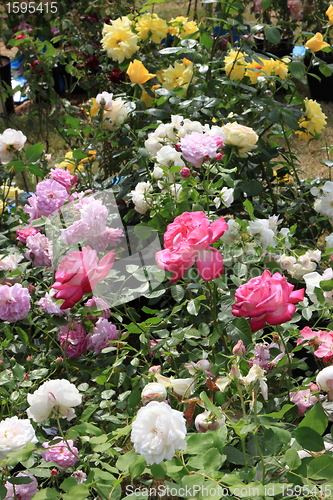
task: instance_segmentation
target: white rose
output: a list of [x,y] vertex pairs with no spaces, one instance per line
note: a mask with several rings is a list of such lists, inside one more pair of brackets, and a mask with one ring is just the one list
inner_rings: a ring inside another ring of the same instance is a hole
[[161,402],[166,400],[167,398],[167,392],[165,388],[162,384],[153,382],[148,384],[144,387],[144,388],[141,393],[141,398],[142,404],[146,404],[152,401],[157,401]]
[[227,244],[232,245],[237,242],[240,238],[239,229],[240,231],[240,225],[233,219],[229,219],[227,223],[228,224],[228,228],[225,232],[220,238],[223,242]]
[[234,189],[232,188],[223,187],[221,191],[221,197],[224,205],[228,208],[233,203],[234,199]]
[[26,446],[28,442],[37,443],[35,432],[33,427],[28,419],[20,419],[16,416],[0,421],[0,461],[3,461],[10,452],[16,451]]
[[222,427],[225,423],[225,419],[224,415],[221,419],[216,419],[211,413],[210,411],[205,411],[196,416],[195,421],[195,426],[198,432],[204,433],[208,431],[208,430],[213,431],[217,430]]
[[112,101],[113,94],[105,91],[100,94],[97,95],[96,100],[96,105],[97,103],[100,107],[104,102],[104,108],[105,110],[109,110],[112,108],[113,100]]
[[177,449],[186,450],[186,443],[184,439],[186,435],[186,431],[185,420],[182,412],[172,409],[167,403],[152,401],[146,406],[140,409],[135,420],[132,425],[131,439],[134,445],[135,451],[146,458],[147,465],[158,464],[165,460],[171,460]]
[[176,166],[183,167],[186,165],[185,164],[181,157],[181,152],[177,152],[175,148],[167,145],[168,146],[164,146],[157,152],[156,159],[156,164],[159,165],[171,167],[172,166]]
[[170,384],[172,388],[174,393],[178,396],[187,398],[194,393],[194,381],[196,381],[192,378],[176,379],[172,379],[171,377],[170,382]]
[[12,271],[18,268],[18,263],[23,259],[23,255],[17,254],[12,254],[10,255],[5,256],[7,257],[3,257],[3,255],[0,255],[0,270],[7,270]]
[[103,127],[111,131],[117,129],[124,122],[128,115],[128,111],[125,105],[125,101],[120,99],[112,100],[112,107],[104,111],[103,118]]
[[333,248],[333,234],[332,232],[329,236],[325,237],[326,245],[326,249]]
[[316,378],[316,383],[320,388],[323,392],[324,391],[328,393],[328,401],[332,401],[333,397],[333,365],[326,367],[318,373],[317,377]]
[[277,263],[279,263],[281,267],[281,269],[285,270],[289,270],[290,269],[294,266],[296,262],[296,258],[292,256],[288,256],[284,254],[283,254],[276,259]]
[[0,134],[0,159],[1,163],[6,164],[10,162],[12,158],[12,154],[11,149],[21,150],[23,147],[27,138],[21,131],[14,130],[9,128],[4,131],[3,134]]
[[241,125],[236,122],[226,124],[222,127],[222,131],[225,138],[225,144],[239,147],[239,157],[247,157],[247,152],[257,147],[256,144],[259,138],[255,131],[251,128]]
[[310,261],[308,261],[306,266],[304,266],[298,262],[291,267],[288,271],[291,276],[295,279],[299,280],[308,273],[309,273],[313,272],[316,268],[318,266],[314,263]]
[[47,419],[51,413],[62,418],[67,418],[68,421],[75,417],[75,413],[73,407],[80,405],[82,401],[82,397],[77,388],[67,380],[63,379],[48,380],[40,386],[33,394],[28,394],[27,399],[30,406],[27,411],[28,417],[33,419],[36,422],[41,422]]
[[132,201],[135,206],[135,210],[142,214],[146,213],[149,208],[151,208],[152,203],[152,199],[147,194],[153,190],[153,188],[150,182],[140,182],[136,185],[135,190],[131,191]]
[[158,141],[157,137],[153,134],[151,134],[145,142],[145,147],[147,150],[150,156],[154,157],[156,156],[158,151],[162,148],[162,144]]
[[255,364],[250,368],[250,369],[246,377],[243,377],[242,380],[244,384],[246,387],[250,386],[254,382],[258,381],[260,386],[261,391],[264,398],[266,401],[268,398],[268,387],[266,383],[266,378],[264,375],[264,371],[259,365]]

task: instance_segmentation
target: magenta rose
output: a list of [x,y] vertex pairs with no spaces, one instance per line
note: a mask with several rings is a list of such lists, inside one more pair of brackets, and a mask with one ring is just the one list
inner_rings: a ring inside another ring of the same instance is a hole
[[213,223],[210,223],[206,216],[202,211],[196,212],[186,212],[175,218],[174,222],[167,226],[167,230],[164,236],[164,243],[165,249],[156,253],[156,259],[157,263],[160,268],[174,273],[169,281],[174,282],[182,278],[189,267],[196,263],[200,275],[204,281],[208,281],[218,278],[223,272],[223,257],[219,250],[210,246],[210,245],[218,240],[229,227],[222,217]]
[[305,289],[293,291],[294,286],[288,283],[286,279],[279,273],[276,273],[272,276],[270,271],[267,270],[260,276],[253,278],[247,283],[237,288],[235,296],[236,302],[233,306],[232,315],[240,317],[251,318],[250,323],[252,333],[264,328],[267,324],[274,325],[278,325],[291,320],[296,310],[296,306],[294,304],[303,300]]

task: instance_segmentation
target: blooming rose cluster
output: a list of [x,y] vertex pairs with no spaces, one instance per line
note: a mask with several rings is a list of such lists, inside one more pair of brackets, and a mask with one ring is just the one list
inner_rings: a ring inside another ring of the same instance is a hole
[[153,200],[149,195],[150,192],[153,191],[153,187],[149,181],[147,182],[140,182],[136,185],[135,189],[131,191],[132,200],[134,207],[136,211],[142,214],[146,213],[148,209],[152,207]]
[[98,354],[105,348],[111,345],[112,341],[118,340],[119,336],[119,330],[110,322],[106,318],[100,317],[97,320],[92,332],[87,334],[80,322],[62,326],[60,327],[60,331],[58,339],[62,348],[65,352],[67,357],[74,358],[78,358],[88,350],[90,350]]
[[299,128],[304,130],[298,130],[294,133],[298,134],[299,138],[305,140],[309,140],[318,136],[322,132],[325,127],[327,123],[327,116],[323,112],[321,107],[319,103],[311,99],[305,98],[304,101],[305,109],[305,113],[303,117],[299,120],[298,124]]
[[258,219],[250,221],[247,230],[248,234],[254,237],[260,244],[264,251],[269,247],[276,248],[276,238],[278,225],[283,221],[278,221],[278,216],[271,216],[267,219]]
[[[289,59],[281,60],[261,58],[257,56],[255,60],[248,62],[249,57],[248,54],[239,50],[231,49],[224,59],[225,65],[225,72],[230,79],[236,81],[243,80],[244,77],[248,77],[251,84],[256,84],[267,79],[272,76],[276,76],[284,80],[287,76]],[[268,80],[271,84],[271,79]]]
[[284,254],[281,255],[276,258],[276,262],[280,265],[282,269],[287,271],[294,279],[300,280],[309,273],[311,273],[316,269],[317,265],[320,261],[321,257],[321,252],[318,250],[309,250],[304,254],[298,257],[288,256]]
[[156,253],[156,259],[157,263],[160,268],[174,273],[169,281],[174,282],[182,278],[189,267],[196,263],[197,268],[200,275],[203,280],[208,281],[212,280],[220,276],[223,272],[223,257],[219,250],[210,245],[218,240],[228,228],[226,223],[222,217],[211,224],[203,212],[186,212],[175,218],[174,222],[167,226],[167,230],[164,236],[164,243],[165,249]]

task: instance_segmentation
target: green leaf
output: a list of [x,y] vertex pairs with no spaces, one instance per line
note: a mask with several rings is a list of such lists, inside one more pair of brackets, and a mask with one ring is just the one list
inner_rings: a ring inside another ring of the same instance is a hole
[[292,448],[291,448],[289,449],[288,449],[285,455],[285,457],[286,463],[291,470],[294,470],[298,468],[301,464],[302,463],[300,458],[296,450]]
[[287,411],[288,411],[295,405],[289,404],[285,404],[282,409],[278,412],[274,412],[267,414],[266,413],[266,417],[272,417],[276,419],[281,419]]
[[85,500],[89,495],[89,490],[87,486],[83,483],[81,484],[77,484],[71,488],[69,489],[68,493],[63,495],[62,498],[64,500],[74,500],[72,499],[79,500]]
[[321,479],[328,479],[328,480],[332,479],[333,473],[333,457],[332,457],[325,454],[320,456],[313,459],[309,464],[307,470],[307,474],[310,478],[318,480]]
[[35,144],[27,147],[25,151],[25,156],[26,160],[30,163],[33,163],[37,161],[41,156],[43,152],[44,147],[42,143],[37,143]]
[[201,433],[199,434],[192,434],[187,437],[187,444],[186,453],[191,454],[195,454],[195,455],[204,453],[213,447],[214,447],[214,433]]
[[324,444],[323,439],[319,433],[309,427],[300,426],[295,430],[294,434],[297,441],[300,445],[307,450],[316,452],[324,450]]
[[166,467],[164,463],[162,462],[159,464],[153,464],[150,466],[151,474],[153,477],[158,479],[163,478],[166,476]]
[[123,455],[119,457],[116,463],[116,467],[120,470],[122,471],[126,471],[129,469],[130,465],[134,463],[137,459],[138,455],[137,454],[134,450],[130,450],[130,451]]
[[23,462],[29,459],[32,453],[35,448],[35,446],[33,443],[29,442],[25,447],[19,450],[9,453],[5,460],[5,465],[8,466],[14,466],[21,462]]
[[205,31],[203,31],[200,35],[200,42],[208,51],[212,48],[214,41],[211,35],[210,35]]
[[323,291],[329,291],[333,290],[333,280],[328,280],[324,281],[320,281],[319,285],[320,287]]
[[222,464],[225,460],[227,456],[222,456],[217,448],[212,448],[205,453],[203,457],[203,463],[205,471],[205,473],[209,475],[211,472],[219,470]]
[[189,314],[197,316],[199,312],[200,308],[200,302],[195,299],[193,299],[189,301],[187,305],[187,310],[189,313]]
[[130,465],[128,469],[132,480],[142,474],[146,467],[146,458],[140,455],[138,457],[137,455],[135,462]]
[[90,404],[90,405],[86,407],[82,414],[80,418],[81,422],[85,422],[89,420],[92,414],[99,408],[99,404]]
[[262,10],[268,10],[266,9],[270,8],[271,4],[272,4],[273,0],[262,0],[262,2],[261,6]]
[[305,74],[305,72],[304,63],[300,61],[292,61],[288,66],[290,72],[292,76],[299,80],[301,80],[304,78]]
[[178,303],[180,303],[184,297],[185,293],[185,292],[182,286],[180,285],[173,285],[171,288],[171,294],[174,300]]
[[51,488],[47,488],[45,489],[40,490],[33,496],[34,500],[48,500],[59,499],[59,493],[55,490]]
[[19,476],[21,477],[13,477],[8,479],[8,482],[15,485],[25,484],[29,484],[34,480],[29,477],[30,476],[25,477]]
[[7,169],[9,169],[13,166],[15,170],[16,173],[21,172],[26,170],[26,166],[23,161],[19,160],[15,160],[17,161],[12,161],[6,165]]
[[264,30],[264,32],[266,39],[270,42],[275,45],[277,45],[280,43],[281,39],[280,32],[276,27],[272,26],[267,26]]
[[28,168],[29,172],[36,176],[44,178],[45,175],[43,171],[40,169],[38,165],[31,164],[27,166],[29,167]]
[[247,181],[240,184],[239,187],[249,196],[255,196],[261,193],[263,190],[262,184],[255,180],[250,180],[252,181]]
[[245,200],[243,203],[243,205],[246,211],[247,211],[251,218],[253,217],[254,213],[254,208],[252,204],[249,200]]
[[328,418],[322,407],[320,403],[316,403],[310,410],[300,423],[298,427],[309,427],[313,430],[317,432],[318,434],[323,435],[327,427],[328,423]]
[[220,411],[210,400],[207,394],[204,391],[200,393],[200,399],[204,402],[206,410],[211,412],[213,414],[218,418],[222,418],[222,415]]

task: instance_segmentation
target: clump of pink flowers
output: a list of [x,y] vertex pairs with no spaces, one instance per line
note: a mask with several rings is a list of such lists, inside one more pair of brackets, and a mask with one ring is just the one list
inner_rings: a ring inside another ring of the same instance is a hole
[[53,249],[52,244],[45,235],[38,232],[34,235],[31,235],[26,238],[26,245],[29,250],[25,254],[25,258],[33,262],[34,267],[52,267]]
[[119,330],[110,322],[106,319],[101,317],[98,320],[92,332],[87,335],[87,348],[93,351],[98,354],[105,348],[111,345],[110,342],[118,339],[119,335]]
[[4,285],[0,287],[0,318],[5,321],[11,322],[15,322],[22,319],[26,317],[30,309],[30,301],[31,297],[27,288],[23,288],[21,284],[16,283],[12,286]]
[[74,440],[68,439],[67,443],[58,436],[54,436],[54,440],[61,440],[56,443],[52,445],[52,441],[43,443],[42,446],[47,449],[41,452],[44,460],[47,462],[51,461],[57,464],[61,469],[66,470],[70,467],[75,465],[78,460],[78,449],[74,445]]
[[[196,132],[192,132],[181,139],[179,146],[183,157],[194,166],[198,168],[202,166],[202,164],[210,159],[216,158],[217,150],[224,146],[223,139],[219,136],[209,136],[205,134]],[[220,152],[218,159],[222,160]]]
[[303,338],[297,339],[297,346],[305,340],[310,340],[305,345],[309,345],[318,346],[318,348],[314,351],[314,355],[319,358],[322,358],[325,363],[331,363],[333,359],[333,331],[325,332],[327,331],[313,331],[308,327],[304,327],[300,333]]
[[60,333],[58,339],[62,348],[66,354],[67,357],[74,358],[78,358],[87,351],[87,335],[80,322],[74,324],[60,326]]

